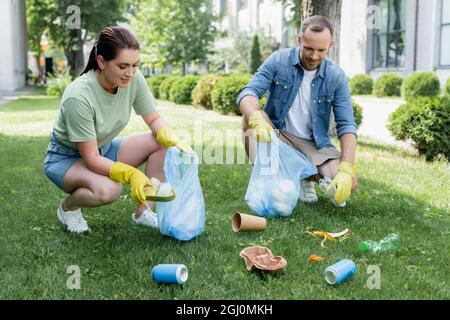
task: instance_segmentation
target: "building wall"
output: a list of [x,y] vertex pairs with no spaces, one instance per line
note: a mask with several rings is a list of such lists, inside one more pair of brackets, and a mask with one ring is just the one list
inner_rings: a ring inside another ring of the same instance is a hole
[[[435,72],[438,76],[440,80],[441,86],[443,86],[448,78],[450,78],[450,66],[442,67],[439,66],[440,42],[440,34],[441,12],[442,8],[441,7],[441,0],[433,0],[434,5],[433,16],[431,22],[432,27],[433,26],[434,30],[431,41],[432,41],[432,45],[434,49],[432,56],[432,63]],[[446,45],[450,46],[450,39],[447,39],[445,46]]]
[[417,68],[419,56],[416,51],[416,39],[418,39],[421,32],[423,33],[423,28],[419,28],[420,16],[417,10],[421,9],[418,0],[411,0],[407,2],[406,13],[406,29],[405,36],[406,40],[405,47],[405,67],[399,71],[399,74],[404,77],[415,71]]
[[406,59],[404,68],[396,71],[405,77],[416,71],[432,71],[436,73],[439,78],[442,86],[450,75],[450,68],[439,68],[440,33],[441,9],[441,0],[407,0],[406,17],[406,40],[405,55]]
[[27,45],[26,22],[26,14],[25,0],[2,0],[0,3],[0,25],[1,29],[0,36],[0,61],[4,62],[0,70],[0,90],[5,91],[13,91],[26,85],[27,57]]
[[[416,70],[433,70],[434,66],[433,61],[433,55],[436,50],[435,46],[432,42],[433,38],[432,36],[434,32],[436,32],[432,19],[435,7],[436,1],[422,0],[418,0],[418,8],[419,12],[417,22],[417,38],[416,53],[417,57]],[[411,1],[411,4],[415,2],[416,1]],[[413,40],[409,43],[413,44]]]
[[372,68],[372,31],[367,28],[366,21],[368,15],[367,8],[371,2],[367,0],[343,0],[342,7],[340,49],[340,59],[339,63],[349,77],[362,73],[366,73],[376,79],[384,73],[396,73],[405,77],[416,71],[434,71],[440,79],[442,86],[450,75],[450,68],[439,67],[440,34],[440,24],[441,0],[408,0],[406,4],[405,59],[405,66],[401,68]]
[[343,0],[342,4],[341,21],[341,27],[340,38],[336,41],[340,41],[339,64],[344,70],[349,78],[357,74],[366,73],[367,64],[366,63],[367,39],[366,14],[367,0]]

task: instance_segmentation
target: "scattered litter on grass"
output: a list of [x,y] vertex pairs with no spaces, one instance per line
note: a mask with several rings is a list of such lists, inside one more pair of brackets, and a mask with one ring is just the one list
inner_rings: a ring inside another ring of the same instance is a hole
[[286,266],[288,262],[281,256],[274,256],[272,252],[269,248],[261,246],[253,246],[245,248],[240,252],[240,256],[244,259],[245,264],[248,271],[252,271],[255,267],[258,270],[269,273],[273,275],[279,275]]
[[350,231],[347,227],[346,229],[340,232],[334,233],[332,233],[324,231],[314,231],[312,232],[307,230],[303,232],[306,233],[313,235],[315,237],[324,239],[321,242],[321,246],[325,248],[324,244],[326,240],[330,240],[335,241],[338,239],[341,241],[347,239],[350,233]]
[[311,262],[319,263],[324,261],[324,258],[320,256],[315,255],[311,255],[308,257],[308,261]]

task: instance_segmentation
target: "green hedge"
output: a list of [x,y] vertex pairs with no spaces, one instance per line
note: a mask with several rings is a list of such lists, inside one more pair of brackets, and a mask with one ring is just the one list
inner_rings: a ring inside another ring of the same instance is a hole
[[449,97],[450,97],[450,78],[448,78],[444,87],[443,94]]
[[211,111],[212,107],[211,95],[213,89],[218,82],[221,76],[214,74],[208,74],[210,75],[203,76],[198,82],[196,86],[192,92],[192,97],[193,105],[197,107],[202,107]]
[[403,82],[403,78],[397,74],[393,74],[385,73],[375,82],[373,90],[373,94],[378,97],[395,96],[401,96],[401,86]]
[[350,85],[351,93],[355,95],[358,95],[371,94],[373,89],[373,80],[369,75],[363,74],[358,74],[360,75],[355,75],[350,81]]
[[363,112],[362,108],[359,104],[352,100],[353,113],[355,120],[355,122],[358,129],[360,125],[362,123],[363,117]]
[[192,104],[192,92],[196,85],[200,77],[192,75],[180,77],[173,82],[169,91],[169,100],[177,104]]
[[170,90],[173,84],[179,77],[177,76],[170,76],[168,77],[162,81],[159,87],[159,98],[165,100],[169,100],[170,94]]
[[425,156],[426,160],[431,161],[438,155],[443,154],[450,161],[450,97],[421,97],[409,100],[390,115],[388,123],[388,128],[395,137],[400,140],[405,140],[409,139],[413,142],[413,146],[418,150],[420,154]]
[[213,110],[223,114],[236,114],[241,115],[240,111],[236,104],[236,99],[239,94],[242,90],[245,85],[250,81],[251,75],[249,74],[235,74],[228,76],[222,77],[218,82],[214,88],[212,92],[212,100]]
[[162,82],[169,77],[169,75],[163,74],[155,76],[154,77],[146,78],[150,90],[156,99],[158,99],[160,98],[160,94],[159,89]]
[[438,96],[440,92],[440,83],[438,77],[432,72],[415,72],[405,79],[402,85],[401,90],[402,97],[405,99],[411,99],[421,97],[431,97]]

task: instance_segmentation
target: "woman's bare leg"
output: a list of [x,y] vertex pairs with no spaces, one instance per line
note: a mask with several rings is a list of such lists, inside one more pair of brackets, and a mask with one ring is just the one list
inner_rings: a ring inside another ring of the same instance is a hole
[[79,208],[94,207],[110,203],[119,198],[121,193],[122,187],[120,183],[115,182],[108,177],[95,173],[87,168],[83,160],[79,160],[73,165],[69,169],[64,177],[64,191],[71,194],[62,202],[62,207],[64,211],[71,211]]
[[[150,178],[155,177],[161,181],[165,181],[163,167],[165,156],[167,149],[160,146],[151,132],[143,133],[131,135],[123,139],[118,154],[118,161],[126,163],[136,168],[146,162],[145,174]],[[135,212],[135,217],[138,218],[147,207],[143,205],[138,205]],[[150,208],[154,207],[152,202],[147,202],[147,204]]]

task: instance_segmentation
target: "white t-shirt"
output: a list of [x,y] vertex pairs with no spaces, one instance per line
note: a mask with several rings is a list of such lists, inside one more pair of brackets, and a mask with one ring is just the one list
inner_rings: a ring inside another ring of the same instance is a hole
[[290,109],[286,119],[286,131],[298,137],[308,140],[312,141],[313,139],[311,115],[311,110],[312,106],[311,101],[311,86],[317,70],[310,71],[303,69],[304,73],[303,79],[300,87],[296,97]]

